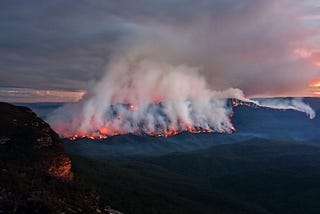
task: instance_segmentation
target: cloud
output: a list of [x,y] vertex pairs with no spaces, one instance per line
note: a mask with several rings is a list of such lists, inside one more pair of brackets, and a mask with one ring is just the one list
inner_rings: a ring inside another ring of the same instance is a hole
[[[156,1],[140,0],[133,2],[128,0],[114,1],[66,1],[56,0],[45,2],[35,0],[24,2],[12,0],[0,2],[0,73],[0,86],[57,90],[85,90],[104,76],[106,66],[114,56],[139,48],[146,48],[149,54],[155,54],[169,63],[198,67],[201,74],[205,78],[209,88],[213,90],[224,90],[230,87],[240,88],[246,95],[253,96],[309,95],[308,83],[319,76],[319,69],[307,60],[297,57],[293,51],[299,48],[314,49],[317,43],[315,25],[304,19],[298,18],[315,14],[320,9],[311,1],[291,1],[287,0],[277,1],[250,0],[238,1],[233,0],[193,1],[189,0],[177,1],[173,0]],[[154,52],[152,48],[159,49]]]
[[4,102],[18,102],[22,103],[39,102],[63,102],[78,101],[83,97],[84,93],[83,91],[73,91],[51,90],[39,90],[27,88],[18,88],[0,87],[0,100]]

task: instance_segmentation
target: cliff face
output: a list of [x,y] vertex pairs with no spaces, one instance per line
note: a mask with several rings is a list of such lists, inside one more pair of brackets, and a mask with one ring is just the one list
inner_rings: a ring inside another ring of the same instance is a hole
[[35,170],[41,171],[59,179],[70,180],[72,179],[71,164],[70,158],[64,153],[62,145],[58,135],[50,128],[50,126],[41,119],[28,108],[15,106],[5,103],[0,103],[0,146],[1,144],[0,150],[3,164],[18,163],[22,167],[27,168],[31,168]]
[[101,208],[99,204],[99,198],[93,191],[82,184],[73,181],[73,174],[71,171],[71,160],[64,152],[63,147],[58,135],[51,129],[49,125],[39,118],[29,109],[25,107],[20,107],[5,103],[0,103],[0,156],[1,160],[0,165],[0,213],[111,213],[111,208]]

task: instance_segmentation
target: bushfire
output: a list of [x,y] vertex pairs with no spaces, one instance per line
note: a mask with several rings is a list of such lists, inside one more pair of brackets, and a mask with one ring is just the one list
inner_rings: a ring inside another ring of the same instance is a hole
[[[227,133],[231,133],[236,130],[234,126],[230,123],[228,129],[216,129],[212,127],[208,126],[202,127],[200,123],[199,125],[188,123],[182,123],[178,121],[179,125],[175,127],[174,126],[170,127],[170,125],[157,124],[157,126],[153,128],[145,128],[143,122],[141,122],[140,127],[141,129],[132,130],[131,133],[138,135],[142,135],[158,137],[167,137],[171,136],[176,135],[182,132],[199,133],[205,132],[208,133],[214,132]],[[128,133],[128,130],[123,130],[114,126],[116,120],[121,119],[122,115],[121,112],[115,112],[116,107],[113,106],[112,109],[113,118],[112,118],[104,124],[98,129],[89,133],[79,131],[79,133],[71,135],[67,135],[64,137],[71,140],[75,140],[80,138],[99,139],[105,139],[109,137]],[[231,99],[228,104],[231,108],[239,106],[256,107],[254,104],[235,99]],[[138,105],[129,103],[129,104],[120,105],[129,111],[133,112],[139,110]],[[158,101],[154,104],[161,107],[162,103]],[[231,110],[229,116],[231,117],[233,116],[233,112]],[[158,109],[159,113],[163,116],[163,112]],[[172,122],[167,120],[166,123],[170,124]],[[96,126],[93,123],[92,126]]]

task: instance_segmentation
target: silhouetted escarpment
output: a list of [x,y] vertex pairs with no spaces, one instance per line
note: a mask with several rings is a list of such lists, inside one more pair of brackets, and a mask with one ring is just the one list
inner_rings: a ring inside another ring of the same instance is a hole
[[0,166],[0,213],[117,213],[109,208],[102,208],[99,203],[99,197],[93,191],[82,184],[76,183],[73,179],[73,174],[71,170],[71,160],[64,152],[62,143],[58,136],[50,127],[50,126],[29,109],[25,107],[20,107],[5,103],[0,103],[0,155],[1,159]]

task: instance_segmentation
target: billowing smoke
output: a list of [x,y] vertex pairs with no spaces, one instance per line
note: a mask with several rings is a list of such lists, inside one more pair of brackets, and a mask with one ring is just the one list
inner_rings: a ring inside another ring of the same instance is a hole
[[[261,100],[248,98],[259,95],[290,94],[297,92],[307,85],[315,73],[305,61],[295,55],[295,50],[301,45],[300,38],[306,38],[305,34],[309,32],[307,27],[303,25],[297,17],[300,11],[291,8],[289,13],[285,13],[282,9],[291,4],[270,1],[270,4],[260,3],[261,8],[257,7],[255,12],[243,10],[244,15],[238,16],[229,15],[218,17],[206,15],[189,20],[185,23],[171,21],[175,24],[143,19],[121,25],[124,29],[108,49],[109,59],[105,74],[101,79],[91,84],[85,96],[80,102],[67,105],[59,109],[53,114],[48,119],[53,128],[63,137],[102,137],[126,133],[158,135],[165,136],[186,130],[195,132],[202,131],[232,132],[234,128],[231,123],[232,107],[227,100],[232,99],[258,106],[280,109],[290,109],[304,112],[312,119],[315,115],[314,111],[299,99],[277,99]],[[302,70],[308,69],[309,74],[305,76],[297,75]],[[274,22],[276,16],[278,22]]]
[[153,51],[148,48],[144,50],[139,45],[139,51],[131,50],[128,46],[126,54],[114,57],[107,68],[107,72],[103,79],[99,81],[79,103],[66,105],[54,113],[49,119],[54,129],[64,137],[79,137],[84,136],[97,138],[127,133],[144,134],[164,136],[175,134],[182,131],[188,131],[197,132],[202,131],[232,132],[234,129],[230,120],[232,113],[232,106],[227,103],[229,99],[254,105],[279,109],[291,109],[304,112],[312,119],[315,115],[314,111],[300,99],[286,100],[282,99],[254,100],[246,98],[242,91],[236,88],[230,88],[218,91],[209,89],[205,76],[201,74],[201,68],[179,64],[169,63],[158,55],[157,48]]

